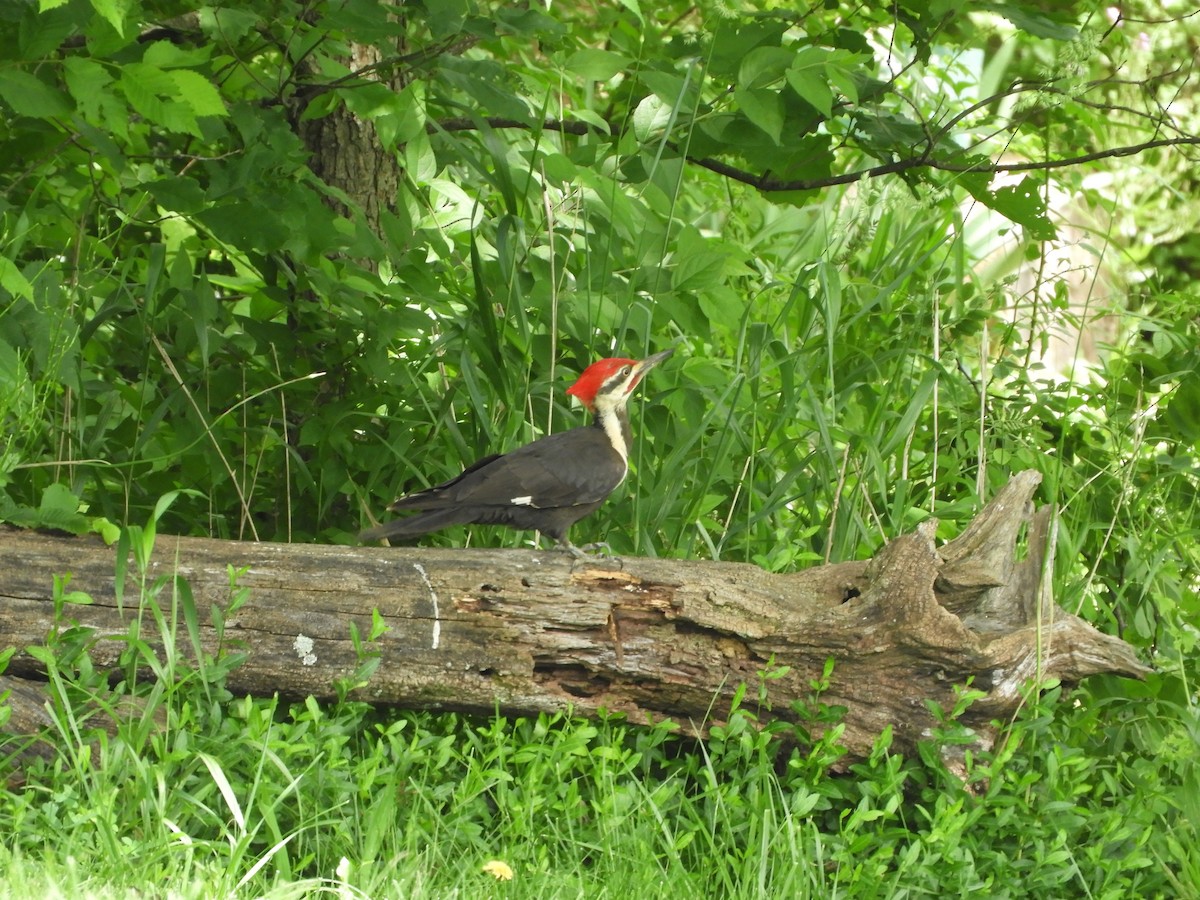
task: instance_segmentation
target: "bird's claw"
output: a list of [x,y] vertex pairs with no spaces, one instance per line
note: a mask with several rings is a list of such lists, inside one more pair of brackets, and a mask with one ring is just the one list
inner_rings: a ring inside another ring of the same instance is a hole
[[595,542],[586,544],[582,548],[569,543],[564,544],[561,549],[567,552],[576,560],[591,560],[602,559],[619,561],[619,557],[614,555],[608,542]]

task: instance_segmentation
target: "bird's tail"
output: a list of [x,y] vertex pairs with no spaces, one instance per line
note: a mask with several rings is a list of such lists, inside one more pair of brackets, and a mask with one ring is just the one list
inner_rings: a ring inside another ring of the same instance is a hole
[[408,539],[457,524],[466,524],[470,517],[464,517],[461,510],[453,508],[431,510],[414,515],[397,519],[363,530],[359,535],[359,539],[364,542],[371,542],[383,539]]

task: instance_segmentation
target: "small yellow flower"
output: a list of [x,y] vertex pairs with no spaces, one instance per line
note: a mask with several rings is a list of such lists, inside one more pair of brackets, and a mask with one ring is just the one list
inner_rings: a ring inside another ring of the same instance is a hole
[[505,862],[498,860],[491,860],[482,865],[482,871],[487,874],[491,875],[498,880],[505,881],[509,881],[513,879],[514,875],[512,868]]

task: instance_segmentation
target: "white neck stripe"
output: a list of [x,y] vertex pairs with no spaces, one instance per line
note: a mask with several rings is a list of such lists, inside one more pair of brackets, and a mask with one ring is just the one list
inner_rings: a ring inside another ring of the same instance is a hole
[[601,417],[601,423],[604,431],[610,442],[621,457],[623,461],[627,461],[627,451],[620,421],[616,415],[605,415]]

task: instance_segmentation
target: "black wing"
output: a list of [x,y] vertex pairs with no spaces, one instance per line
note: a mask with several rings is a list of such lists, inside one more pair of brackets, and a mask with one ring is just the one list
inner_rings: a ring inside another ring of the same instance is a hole
[[626,474],[626,465],[600,428],[585,426],[545,437],[504,455],[487,457],[475,463],[454,479],[398,500],[390,506],[392,510],[430,510],[456,506],[501,507],[525,506],[537,509],[586,505],[601,502],[618,486]]

